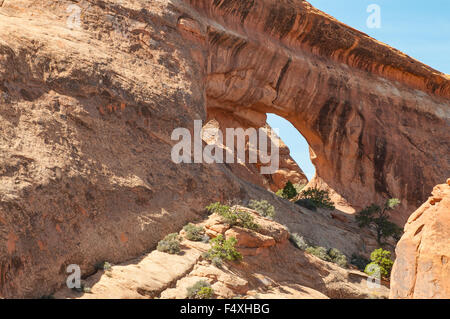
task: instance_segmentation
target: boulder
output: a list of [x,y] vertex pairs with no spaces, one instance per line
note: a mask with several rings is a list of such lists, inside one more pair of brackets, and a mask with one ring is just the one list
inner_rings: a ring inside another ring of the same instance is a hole
[[391,283],[390,298],[413,298],[417,299],[428,298],[450,298],[450,178],[446,184],[439,185],[434,188],[431,197],[417,210],[411,215],[405,227],[403,235],[396,248],[396,258],[391,277]]

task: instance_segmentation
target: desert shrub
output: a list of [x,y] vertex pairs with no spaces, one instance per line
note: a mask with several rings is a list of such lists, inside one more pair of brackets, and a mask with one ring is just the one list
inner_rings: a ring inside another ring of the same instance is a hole
[[209,212],[216,213],[222,217],[226,223],[232,226],[238,226],[249,229],[254,230],[258,229],[260,227],[254,222],[254,218],[248,212],[242,211],[236,208],[225,205],[221,205],[220,203],[215,203],[205,207]]
[[397,199],[393,198],[386,201],[384,205],[380,207],[379,205],[373,204],[367,207],[356,215],[356,220],[360,228],[366,227],[375,229],[377,236],[377,241],[380,245],[384,245],[384,239],[392,237],[398,241],[402,232],[401,228],[395,224],[389,221],[387,212],[394,209],[401,202]]
[[183,227],[184,232],[185,231],[187,239],[193,241],[202,241],[204,238],[204,232],[203,227],[199,226],[197,226],[193,225],[195,224],[189,223]]
[[280,197],[283,198],[284,198],[283,193],[283,189],[279,189],[275,194]]
[[212,264],[217,267],[220,268],[222,267],[223,263],[222,259],[221,258],[216,256],[217,257],[213,257],[211,260]]
[[313,211],[316,211],[317,209],[314,203],[311,199],[300,199],[295,202],[298,205],[306,208]]
[[337,249],[335,248],[330,248],[327,253],[330,257],[332,262],[338,265],[343,268],[345,268],[347,265],[347,259],[345,255]]
[[289,181],[288,181],[283,189],[282,196],[283,198],[287,199],[291,199],[297,196],[298,193],[297,192],[293,184]]
[[259,227],[259,225],[258,224],[254,222],[254,217],[247,212],[241,211],[235,211],[235,215],[236,213],[238,216],[238,223],[235,225],[241,226],[241,227],[253,230],[257,230]]
[[249,206],[248,207],[255,210],[256,211],[262,216],[272,219],[275,215],[275,210],[274,206],[270,204],[267,200],[263,200],[259,201],[255,200],[250,200]]
[[214,294],[214,292],[210,285],[207,281],[201,280],[196,282],[193,286],[187,288],[187,298],[192,299],[211,299]]
[[197,292],[197,298],[195,299],[211,299],[214,294],[214,292],[212,288],[210,287],[204,287],[200,289],[201,290]]
[[204,255],[205,258],[211,260],[218,258],[221,260],[225,260],[232,261],[236,260],[238,261],[242,259],[242,255],[235,249],[235,245],[238,239],[232,237],[226,240],[221,234],[215,238],[211,240],[211,247]]
[[299,194],[300,194],[302,190],[306,187],[306,184],[294,183],[296,184],[293,184],[294,187],[298,195]]
[[318,246],[311,246],[307,248],[306,251],[307,252],[325,261],[331,261],[331,259],[327,252],[329,251],[324,247]]
[[306,252],[307,252],[325,261],[332,262],[336,264],[341,267],[345,268],[347,264],[347,259],[345,255],[341,253],[338,249],[334,248],[326,249],[325,247],[317,246],[310,246],[306,248]]
[[350,260],[350,263],[354,265],[361,271],[365,271],[366,266],[370,263],[370,260],[360,255],[354,254],[352,254],[352,256]]
[[90,287],[84,286],[83,288],[83,292],[86,293],[92,293],[92,289]]
[[302,235],[301,237],[300,235],[296,233],[291,233],[289,239],[298,249],[305,250],[309,247],[309,245]]
[[96,270],[100,270],[109,271],[112,269],[112,265],[108,262],[104,261],[106,262],[101,262],[96,264],[95,266]]
[[206,207],[206,210],[210,213],[216,213],[220,215],[222,215],[229,212],[231,206],[223,205],[219,202],[214,202],[216,203],[212,203]]
[[367,265],[365,269],[365,272],[370,275],[382,275],[380,276],[389,279],[394,262],[390,258],[391,252],[379,248],[375,250],[371,253],[371,258],[370,258],[372,262]]
[[78,292],[87,293],[91,293],[91,288],[87,286],[83,283],[82,282],[79,288],[75,287],[71,289]]
[[177,254],[181,251],[180,246],[180,241],[179,237],[177,233],[171,233],[173,234],[168,234],[165,238],[158,243],[157,248],[158,251],[167,253],[172,254]]
[[300,195],[300,199],[306,199],[310,201],[315,207],[328,209],[333,210],[335,209],[334,205],[329,196],[329,191],[327,190],[321,190],[317,188],[310,188],[302,191]]

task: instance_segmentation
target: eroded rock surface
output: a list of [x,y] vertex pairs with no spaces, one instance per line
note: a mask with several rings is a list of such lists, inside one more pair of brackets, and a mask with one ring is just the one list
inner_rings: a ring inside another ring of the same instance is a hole
[[382,203],[384,197],[402,198],[402,207],[393,217],[398,223],[404,223],[412,211],[422,204],[434,185],[446,178],[445,174],[450,170],[448,128],[450,121],[450,82],[447,76],[364,34],[345,25],[312,7],[305,1],[185,0],[199,13],[191,17],[205,25],[205,34],[208,44],[207,106],[239,113],[245,110],[262,113],[275,113],[290,121],[307,140],[312,150],[312,161],[316,168],[317,184],[330,188],[355,207],[361,208],[373,202]]
[[450,178],[446,184],[442,184],[435,187],[430,198],[415,212],[411,216],[405,226],[405,232],[397,246],[396,251],[397,258],[394,265],[391,277],[391,285],[390,298],[416,298],[421,299],[436,298],[445,299],[450,298]]
[[[209,261],[202,258],[202,254],[210,248],[210,244],[183,239],[182,244],[183,251],[178,255],[172,255],[156,251],[121,265],[116,265],[107,271],[101,271],[83,281],[85,286],[91,288],[89,293],[76,292],[65,288],[55,294],[55,298],[143,298],[186,299],[187,289],[200,280],[209,282],[214,291],[214,298],[233,298],[237,297],[245,299],[258,298],[320,299],[329,298],[386,298],[389,291],[387,287],[371,288],[367,285],[368,276],[358,271],[342,268],[332,263],[323,261],[296,248],[288,241],[289,235],[288,230],[285,226],[260,216],[255,211],[242,207],[237,208],[248,212],[259,226],[257,231],[226,225],[220,216],[214,214],[197,225],[203,226],[212,238],[224,232],[226,238],[237,238],[236,248],[243,256],[242,262],[226,262],[220,267],[216,267]],[[184,231],[180,231],[180,236],[185,235]]]
[[312,149],[318,180],[338,193],[352,205],[364,206],[385,196],[404,198],[404,209],[398,220],[406,220],[408,211],[414,209],[449,168],[448,151],[449,80],[446,76],[340,23],[309,6],[306,1],[158,0],[80,0],[4,0],[0,9],[0,296],[5,297],[38,297],[49,294],[65,283],[67,265],[79,264],[84,274],[93,273],[96,263],[106,260],[117,263],[134,258],[151,249],[168,233],[179,230],[187,222],[201,217],[207,204],[214,201],[266,199],[271,201],[279,213],[277,220],[322,246],[338,248],[346,254],[370,252],[372,239],[356,228],[352,218],[338,220],[325,211],[310,212],[278,198],[223,164],[175,164],[171,159],[171,134],[176,127],[193,128],[194,119],[206,120],[211,108],[224,109],[243,118],[261,118],[267,111],[279,114],[293,123],[307,139]]

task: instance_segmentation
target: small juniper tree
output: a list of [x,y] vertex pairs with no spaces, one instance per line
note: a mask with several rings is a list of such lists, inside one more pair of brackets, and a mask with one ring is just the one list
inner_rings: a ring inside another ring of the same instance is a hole
[[317,188],[311,188],[302,191],[300,197],[301,199],[297,203],[302,206],[306,206],[311,204],[317,207],[332,210],[336,209],[334,205],[330,198],[328,190],[321,190]]
[[237,243],[237,239],[234,237],[228,238],[230,239],[225,239],[223,235],[220,234],[215,238],[211,240],[211,247],[208,251],[204,253],[203,257],[211,261],[218,257],[220,260],[237,261],[242,260],[242,255],[236,250],[235,245]]
[[283,189],[282,196],[287,199],[291,199],[297,196],[297,191],[294,186],[290,181],[288,181]]
[[366,227],[370,227],[374,228],[377,234],[377,241],[380,245],[384,245],[383,240],[387,238],[392,237],[398,240],[402,231],[400,227],[393,223],[389,221],[388,217],[387,212],[393,209],[400,204],[400,200],[394,198],[392,199],[388,199],[382,207],[375,204],[370,205],[356,215],[356,220],[360,228]]
[[365,272],[370,275],[379,275],[387,279],[390,277],[391,272],[394,262],[390,258],[391,252],[379,248],[372,252],[370,257],[372,262],[367,265],[365,269]]

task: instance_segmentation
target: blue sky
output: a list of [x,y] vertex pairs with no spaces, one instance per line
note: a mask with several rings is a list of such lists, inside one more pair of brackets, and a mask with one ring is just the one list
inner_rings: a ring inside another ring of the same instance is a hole
[[[374,38],[400,50],[414,58],[442,72],[450,74],[450,0],[409,0],[308,0],[312,5],[352,27],[366,33]],[[281,138],[290,147],[291,155],[301,167],[309,179],[313,177],[315,169],[309,158],[308,144],[299,132],[287,121],[272,114],[268,114],[268,122],[273,128],[278,128]],[[367,7],[372,4],[376,4],[380,7],[381,28],[369,28],[366,23],[367,19],[373,12],[367,13]]]

